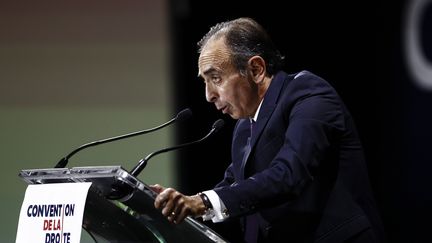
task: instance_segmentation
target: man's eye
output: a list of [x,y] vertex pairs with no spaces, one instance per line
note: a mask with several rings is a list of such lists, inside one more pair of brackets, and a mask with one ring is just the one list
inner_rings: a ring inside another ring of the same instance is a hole
[[211,78],[211,82],[213,82],[215,84],[220,84],[221,82],[221,78],[218,76],[212,76]]

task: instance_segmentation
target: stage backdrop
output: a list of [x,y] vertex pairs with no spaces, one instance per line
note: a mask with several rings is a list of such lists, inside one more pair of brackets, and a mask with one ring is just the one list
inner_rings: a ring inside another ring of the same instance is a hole
[[[113,0],[79,1],[0,1],[0,122],[1,204],[0,213],[1,217],[0,242],[14,242],[19,212],[27,184],[17,177],[19,170],[24,169],[53,167],[58,160],[80,145],[91,141],[153,127],[168,120],[177,112],[171,109],[171,92],[169,78],[168,18],[166,1],[117,1]],[[155,150],[171,145],[174,126],[154,133],[83,150],[70,159],[68,167],[94,165],[120,165],[129,170],[142,158]],[[175,174],[172,168],[174,153],[154,157],[140,176],[143,181],[175,186]],[[89,238],[81,242],[93,242]]]
[[[202,115],[202,119],[177,132],[178,141],[187,136],[194,137],[201,136],[215,119],[222,118],[229,122],[222,132],[205,146],[180,152],[178,159],[179,183],[183,190],[192,193],[210,188],[222,178],[224,170],[230,163],[230,150],[231,134],[234,122],[228,117],[217,112],[213,105],[205,102],[204,85],[197,77],[197,42],[215,23],[243,16],[255,18],[268,30],[274,41],[286,57],[286,71],[293,72],[307,69],[325,78],[334,86],[345,101],[355,120],[364,146],[373,189],[385,224],[389,242],[425,242],[429,240],[429,220],[432,216],[431,208],[432,196],[431,184],[432,156],[430,155],[432,135],[432,2],[428,0],[398,1],[363,1],[359,2],[335,1],[268,1],[252,4],[248,1],[235,1],[221,0],[209,7],[205,1],[180,1],[172,0],[171,5],[172,18],[175,89],[176,104],[180,107],[191,106]],[[229,238],[236,240],[233,228],[212,225]]]

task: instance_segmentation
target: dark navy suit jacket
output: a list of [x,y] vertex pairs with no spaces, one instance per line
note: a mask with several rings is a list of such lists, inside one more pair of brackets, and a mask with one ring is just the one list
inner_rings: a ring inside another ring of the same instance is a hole
[[244,216],[257,213],[260,223],[260,229],[267,242],[340,242],[371,228],[380,242],[383,236],[381,222],[372,196],[362,147],[352,119],[343,102],[328,82],[308,71],[290,75],[281,71],[275,75],[265,95],[250,142],[251,150],[246,149],[250,133],[250,121],[246,119],[239,119],[234,129],[232,145],[232,162],[227,169],[223,180],[214,189],[225,205],[230,217]]

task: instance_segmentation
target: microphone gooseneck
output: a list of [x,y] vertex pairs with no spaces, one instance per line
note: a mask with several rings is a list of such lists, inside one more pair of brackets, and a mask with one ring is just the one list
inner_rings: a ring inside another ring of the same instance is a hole
[[213,124],[211,129],[207,135],[198,140],[178,145],[171,147],[158,150],[149,154],[143,159],[141,159],[138,163],[132,170],[130,173],[132,176],[137,177],[140,173],[145,167],[146,166],[149,159],[158,154],[178,149],[188,146],[203,142],[213,134],[222,128],[224,124],[224,120],[220,119]]
[[66,156],[59,161],[56,165],[55,168],[63,168],[67,165],[68,161],[74,154],[83,149],[94,146],[114,141],[118,140],[148,133],[158,130],[171,124],[177,121],[183,121],[191,117],[192,113],[190,109],[186,108],[178,113],[176,116],[167,122],[153,128],[139,131],[135,132],[110,138],[100,140],[92,142],[82,145],[71,152]]

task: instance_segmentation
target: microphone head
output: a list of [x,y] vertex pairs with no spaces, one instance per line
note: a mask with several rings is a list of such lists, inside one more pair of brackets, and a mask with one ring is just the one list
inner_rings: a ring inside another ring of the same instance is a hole
[[213,128],[215,133],[216,132],[223,127],[225,122],[224,121],[223,119],[218,119],[217,122],[216,120],[212,126],[212,130]]
[[187,108],[183,110],[178,113],[175,119],[178,121],[183,121],[188,119],[192,116],[192,112],[191,109]]

